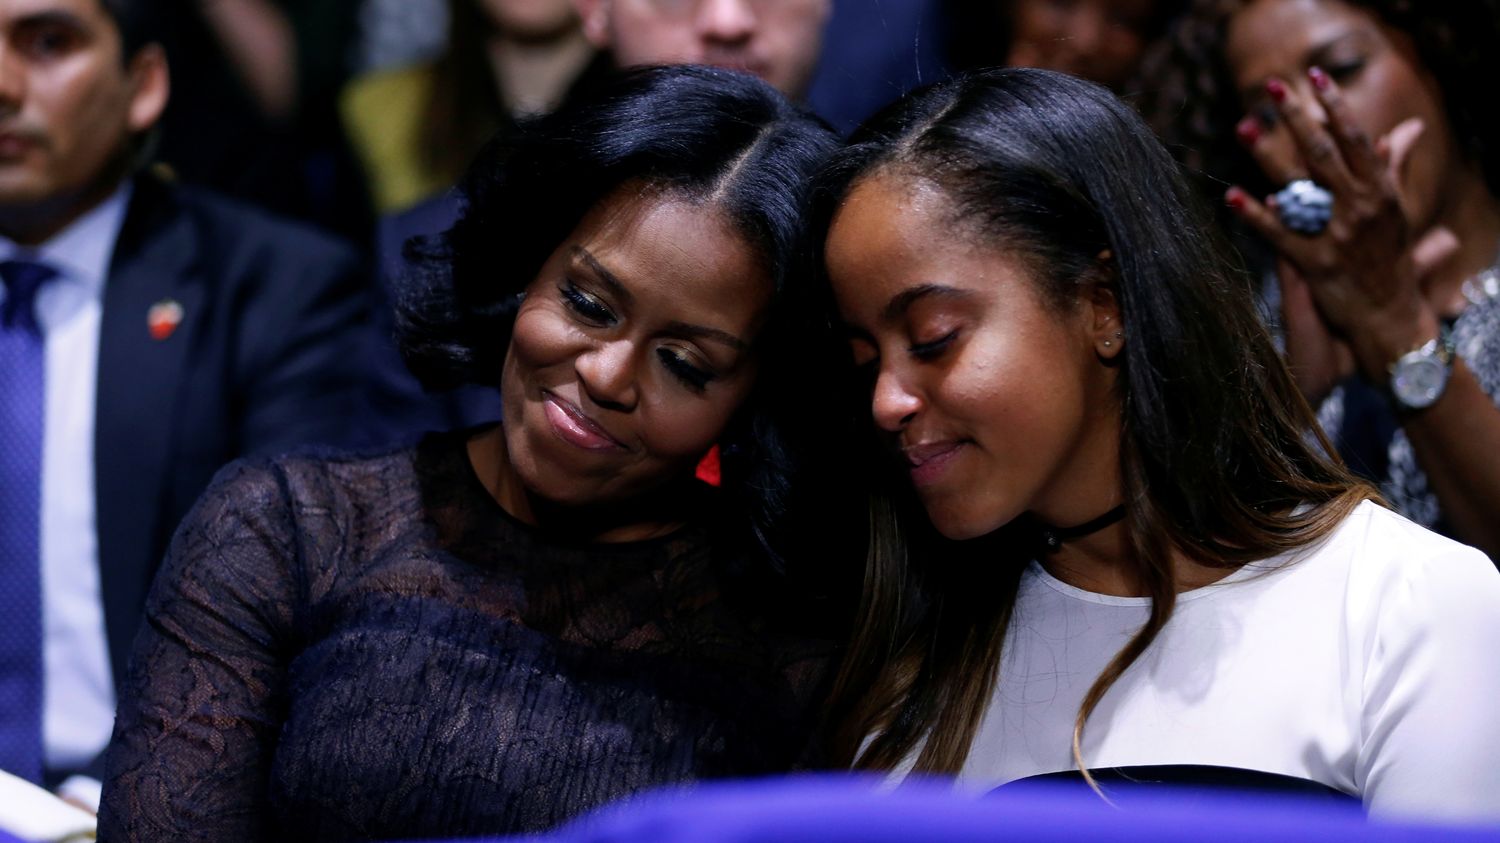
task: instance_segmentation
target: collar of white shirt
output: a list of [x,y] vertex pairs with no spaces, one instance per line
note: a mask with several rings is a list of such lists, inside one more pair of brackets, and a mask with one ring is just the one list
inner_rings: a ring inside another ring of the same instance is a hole
[[[0,234],[0,261],[15,260],[37,261],[58,271],[59,279],[78,286],[80,291],[93,298],[101,296],[133,188],[128,179],[111,195],[39,247],[23,247]],[[5,289],[0,284],[0,301],[4,301]]]

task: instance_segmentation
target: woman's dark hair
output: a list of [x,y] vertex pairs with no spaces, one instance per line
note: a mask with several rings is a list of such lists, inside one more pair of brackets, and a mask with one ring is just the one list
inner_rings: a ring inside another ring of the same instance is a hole
[[[1221,195],[1226,182],[1249,186],[1259,194],[1272,187],[1236,139],[1233,127],[1245,114],[1224,53],[1230,16],[1247,6],[1250,0],[1194,0],[1189,11],[1145,61],[1142,112],[1174,153],[1192,171],[1206,175],[1216,186],[1205,189],[1208,195]],[[1347,5],[1372,12],[1379,20],[1410,37],[1422,66],[1436,78],[1454,134],[1473,161],[1480,165],[1491,193],[1500,196],[1500,112],[1492,107],[1495,51],[1500,48],[1500,0],[1339,0]]]
[[[818,221],[826,227],[840,203],[861,181],[878,175],[923,180],[937,186],[951,202],[956,234],[1008,252],[1026,264],[1045,301],[1069,312],[1089,284],[1110,285],[1119,303],[1126,340],[1117,366],[1122,429],[1120,459],[1131,565],[1153,602],[1150,619],[1101,674],[1086,697],[1075,727],[1075,761],[1084,722],[1109,687],[1146,649],[1170,617],[1178,589],[1170,557],[1174,549],[1207,566],[1236,567],[1305,545],[1327,535],[1359,502],[1375,495],[1325,454],[1332,452],[1257,317],[1247,281],[1230,267],[1218,239],[1171,158],[1137,114],[1100,86],[1046,70],[1006,69],[967,76],[913,93],[873,119],[828,166],[820,188]],[[833,760],[889,770],[920,746],[917,770],[953,772],[961,768],[996,680],[1002,642],[1031,543],[1020,543],[1020,521],[983,540],[941,548],[920,539],[927,528],[907,517],[909,495],[898,488],[876,495],[863,601],[830,706]]]
[[793,461],[785,419],[811,375],[789,336],[811,328],[796,317],[807,310],[792,303],[809,274],[805,212],[809,186],[817,169],[837,147],[837,137],[827,125],[791,104],[768,84],[748,75],[706,67],[676,66],[632,70],[485,147],[460,184],[463,212],[449,232],[409,243],[406,254],[417,268],[397,297],[397,330],[407,365],[429,389],[445,389],[465,384],[498,387],[520,295],[588,211],[629,181],[688,200],[706,200],[723,212],[757,256],[776,293],[758,344],[760,375],[745,408],[722,439],[725,491],[741,494],[760,527],[774,518],[783,505]]

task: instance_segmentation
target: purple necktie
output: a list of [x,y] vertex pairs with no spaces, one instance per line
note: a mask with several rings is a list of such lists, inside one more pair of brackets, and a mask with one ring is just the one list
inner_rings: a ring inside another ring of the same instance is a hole
[[7,291],[0,309],[0,769],[39,784],[43,768],[42,718],[43,686],[42,646],[43,642],[40,565],[40,500],[45,398],[44,341],[33,307],[37,290],[57,273],[45,265],[21,261],[0,262],[0,277]]

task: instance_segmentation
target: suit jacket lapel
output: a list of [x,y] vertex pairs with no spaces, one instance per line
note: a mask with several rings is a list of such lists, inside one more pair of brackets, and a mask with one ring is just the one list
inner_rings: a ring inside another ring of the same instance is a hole
[[[169,188],[149,176],[138,179],[105,286],[100,339],[95,436],[96,511],[102,592],[111,660],[117,684],[123,681],[125,665],[150,579],[160,560],[153,557],[160,535],[176,526],[162,523],[167,479],[172,463],[176,410],[185,365],[203,316],[205,290],[197,267],[197,244],[191,220],[177,209]],[[181,321],[165,339],[154,339],[147,323],[153,305],[171,300],[181,307]]]

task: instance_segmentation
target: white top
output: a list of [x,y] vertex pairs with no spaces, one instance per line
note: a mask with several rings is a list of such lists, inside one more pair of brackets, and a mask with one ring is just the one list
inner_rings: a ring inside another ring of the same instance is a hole
[[[45,338],[45,417],[42,472],[40,544],[44,634],[44,689],[43,742],[47,767],[64,768],[86,764],[107,745],[113,725],[115,694],[109,661],[101,598],[95,504],[94,441],[98,354],[104,284],[131,193],[128,184],[37,249],[23,248],[0,235],[0,261],[18,259],[44,263],[59,273],[38,291],[34,309]],[[6,293],[0,284],[0,302]]]
[[[1321,544],[1244,568],[1215,584],[1180,595],[1174,615],[1152,646],[1111,688],[1086,725],[1082,755],[1089,768],[1177,764],[1226,766],[1300,777],[1360,796],[1373,815],[1434,819],[1500,819],[1500,573],[1484,554],[1423,529],[1387,510],[1366,501]],[[1073,723],[1089,686],[1148,616],[1149,599],[1098,595],[1066,585],[1033,563],[1025,574],[1004,649],[998,685],[959,780],[965,788],[986,789],[1031,775],[1076,769],[1070,752]]]

